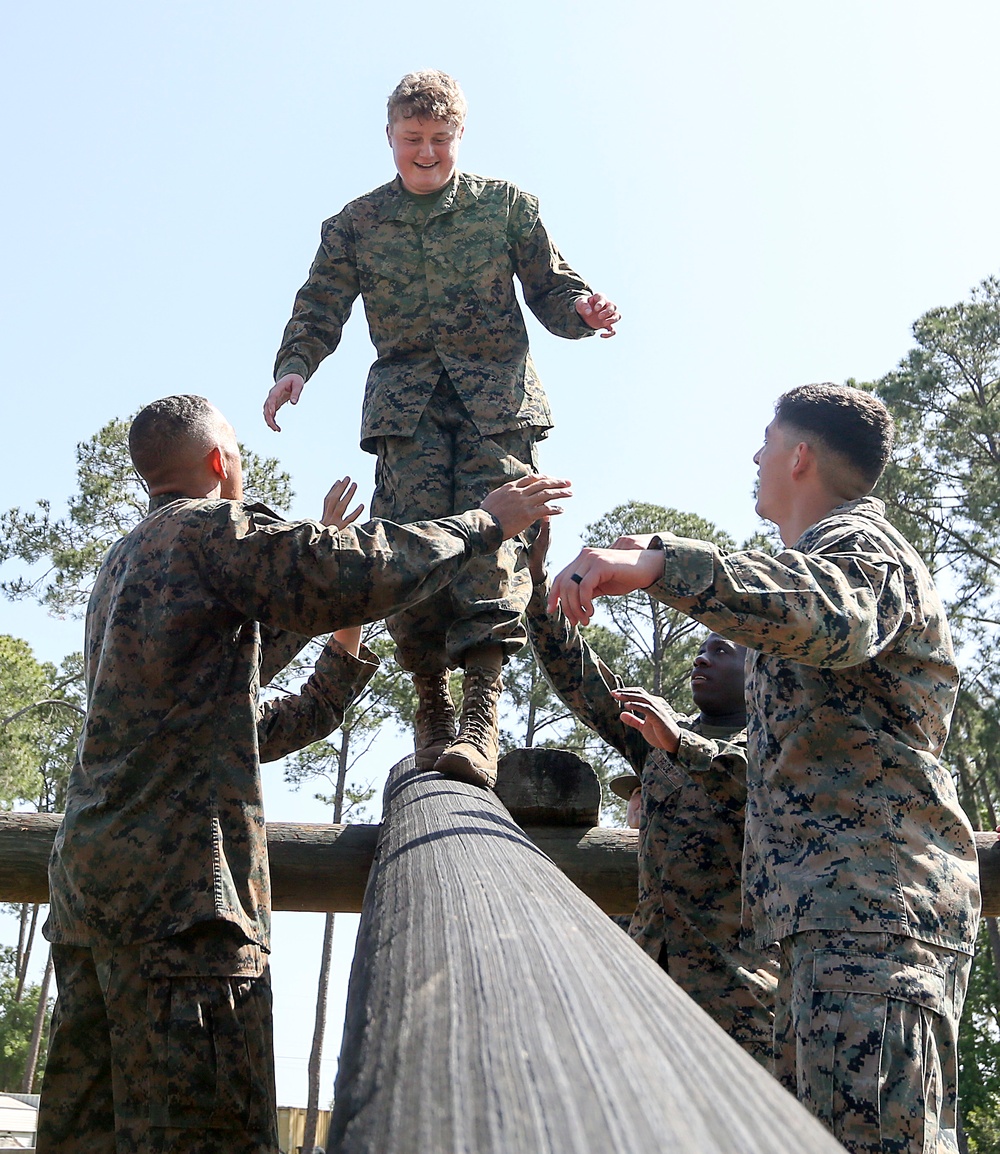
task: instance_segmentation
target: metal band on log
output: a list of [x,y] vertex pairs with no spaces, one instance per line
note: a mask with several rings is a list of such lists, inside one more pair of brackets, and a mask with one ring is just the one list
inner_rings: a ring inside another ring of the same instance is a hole
[[[274,910],[359,913],[379,833],[377,825],[309,825],[268,822],[267,831]],[[637,892],[636,848],[638,835],[633,831],[599,827],[584,829],[562,826],[524,826],[524,832],[581,889],[607,914],[624,915],[633,911]],[[48,901],[47,862],[61,815],[0,813],[0,901],[43,903]],[[983,914],[1000,917],[1000,838],[996,833],[976,832],[983,896]]]
[[485,1154],[537,1151],[549,1154],[728,1154],[833,1153],[843,1149],[809,1113],[717,1026],[695,1003],[537,848],[494,794],[414,768],[410,758],[393,768],[386,786],[382,832],[365,900],[350,985],[329,1145],[343,1154],[425,1154],[429,1151],[467,1151]]

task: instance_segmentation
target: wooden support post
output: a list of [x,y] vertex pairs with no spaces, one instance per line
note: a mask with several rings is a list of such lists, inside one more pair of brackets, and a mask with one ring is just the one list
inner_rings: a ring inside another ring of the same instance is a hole
[[480,1154],[543,1151],[547,1154],[729,1154],[832,1153],[843,1150],[820,1124],[733,1041],[544,856],[492,793],[414,769],[409,758],[392,769],[386,788],[382,832],[365,900],[349,994],[329,1143],[342,1154],[425,1154],[429,1151],[473,1151]]
[[[310,825],[290,823],[268,823],[267,833],[275,911],[360,912],[379,831],[373,825]],[[526,825],[523,832],[582,890],[607,914],[626,915],[634,908],[637,889],[636,852],[636,831],[599,827],[586,828],[562,825]],[[48,902],[47,861],[61,815],[0,813],[0,902]],[[984,916],[1000,917],[1000,836],[991,832],[977,832],[976,838],[981,874]]]

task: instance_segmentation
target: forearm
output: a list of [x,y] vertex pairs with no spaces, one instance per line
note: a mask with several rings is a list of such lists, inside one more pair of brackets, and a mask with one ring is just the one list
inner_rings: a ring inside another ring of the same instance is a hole
[[525,302],[540,322],[553,334],[570,339],[578,339],[593,335],[594,330],[585,323],[576,310],[576,302],[591,295],[592,289],[568,264],[551,240],[541,220],[536,217],[533,225],[513,246],[515,268],[523,289]]
[[[217,592],[247,618],[277,628],[313,636],[347,626],[385,618],[447,586],[470,558],[496,551],[503,535],[497,520],[480,509],[453,517],[405,526],[378,520],[337,531],[309,521],[290,523],[268,521],[256,514],[222,525],[205,539],[206,571],[213,574]],[[217,514],[220,520],[230,512],[223,504]]]
[[734,735],[733,740],[714,740],[682,727],[680,745],[672,761],[700,783],[708,795],[728,807],[745,804],[747,773],[747,748],[745,731]]
[[298,694],[278,698],[264,703],[259,710],[257,730],[261,762],[274,761],[327,736],[342,723],[345,712],[368,683],[378,667],[380,660],[366,647],[362,645],[358,659],[348,653],[336,642],[331,639],[324,648],[313,672]]
[[849,667],[876,655],[895,636],[907,609],[901,569],[893,559],[877,554],[809,554],[788,550],[776,557],[753,551],[723,555],[710,543],[663,534],[664,569],[662,577],[647,589],[649,595],[675,607],[736,643],[811,665]]

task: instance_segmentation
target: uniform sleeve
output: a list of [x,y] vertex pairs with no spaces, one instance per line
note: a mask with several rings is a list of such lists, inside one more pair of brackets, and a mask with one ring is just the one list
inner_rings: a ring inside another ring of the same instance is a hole
[[682,724],[680,743],[677,751],[670,759],[696,781],[713,801],[728,808],[741,809],[745,806],[748,756],[745,730],[730,740],[716,740],[691,731]]
[[723,555],[711,543],[661,534],[664,548],[664,575],[646,591],[652,596],[681,610],[734,642],[807,665],[844,668],[860,664],[881,652],[911,620],[900,561],[856,536],[842,536],[809,553],[787,550],[775,557],[754,550]]
[[311,637],[265,626],[260,626],[261,644],[261,660],[259,677],[261,686],[266,686],[284,669],[291,663],[302,649],[309,644]]
[[449,518],[403,525],[378,520],[336,531],[311,521],[287,522],[259,516],[239,502],[222,501],[215,508],[207,525],[202,520],[197,539],[203,585],[245,619],[311,636],[384,618],[448,585],[470,558],[497,550],[503,533],[496,519],[480,509]]
[[368,683],[378,667],[380,659],[363,645],[357,659],[331,638],[324,648],[311,675],[298,694],[281,697],[264,703],[259,709],[257,728],[261,762],[274,761],[327,736],[340,725],[347,709]]
[[540,322],[555,335],[571,339],[577,339],[593,335],[594,331],[582,319],[574,308],[577,300],[591,295],[592,289],[568,264],[550,238],[538,214],[537,200],[528,194],[518,191],[509,222],[509,238],[517,276],[522,285],[525,302]]
[[560,608],[551,616],[546,611],[547,588],[539,585],[533,592],[526,616],[529,639],[543,672],[556,695],[579,719],[627,759],[637,774],[641,774],[650,747],[640,733],[625,726],[620,719],[621,707],[610,691],[621,687],[621,681],[605,664],[583,638],[578,629],[569,625]]
[[307,280],[297,293],[291,317],[285,328],[275,363],[275,381],[289,373],[298,373],[308,380],[315,372],[322,360],[336,349],[340,342],[343,327],[350,315],[353,303],[360,291],[353,228],[349,214],[346,210],[324,223],[319,247]]

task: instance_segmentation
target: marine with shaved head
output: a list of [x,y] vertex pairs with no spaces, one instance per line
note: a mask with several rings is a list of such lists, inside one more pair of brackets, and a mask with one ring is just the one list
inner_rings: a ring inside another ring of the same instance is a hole
[[[252,1154],[277,1152],[269,978],[270,896],[259,762],[274,760],[330,733],[378,663],[360,644],[359,624],[381,618],[441,589],[470,558],[489,553],[569,494],[565,483],[532,475],[491,492],[477,511],[409,526],[375,521],[355,527],[348,481],[338,482],[326,499],[322,521],[285,522],[262,505],[244,501],[240,451],[232,426],[204,397],[175,395],[148,405],[132,423],[129,450],[151,496],[148,514],[104,559],[87,608],[85,650],[88,710],[49,867],[51,909],[45,932],[51,942],[59,990],[41,1099],[37,1148],[41,1152],[99,1151]],[[336,631],[300,694],[260,705],[257,692],[309,637]]]

